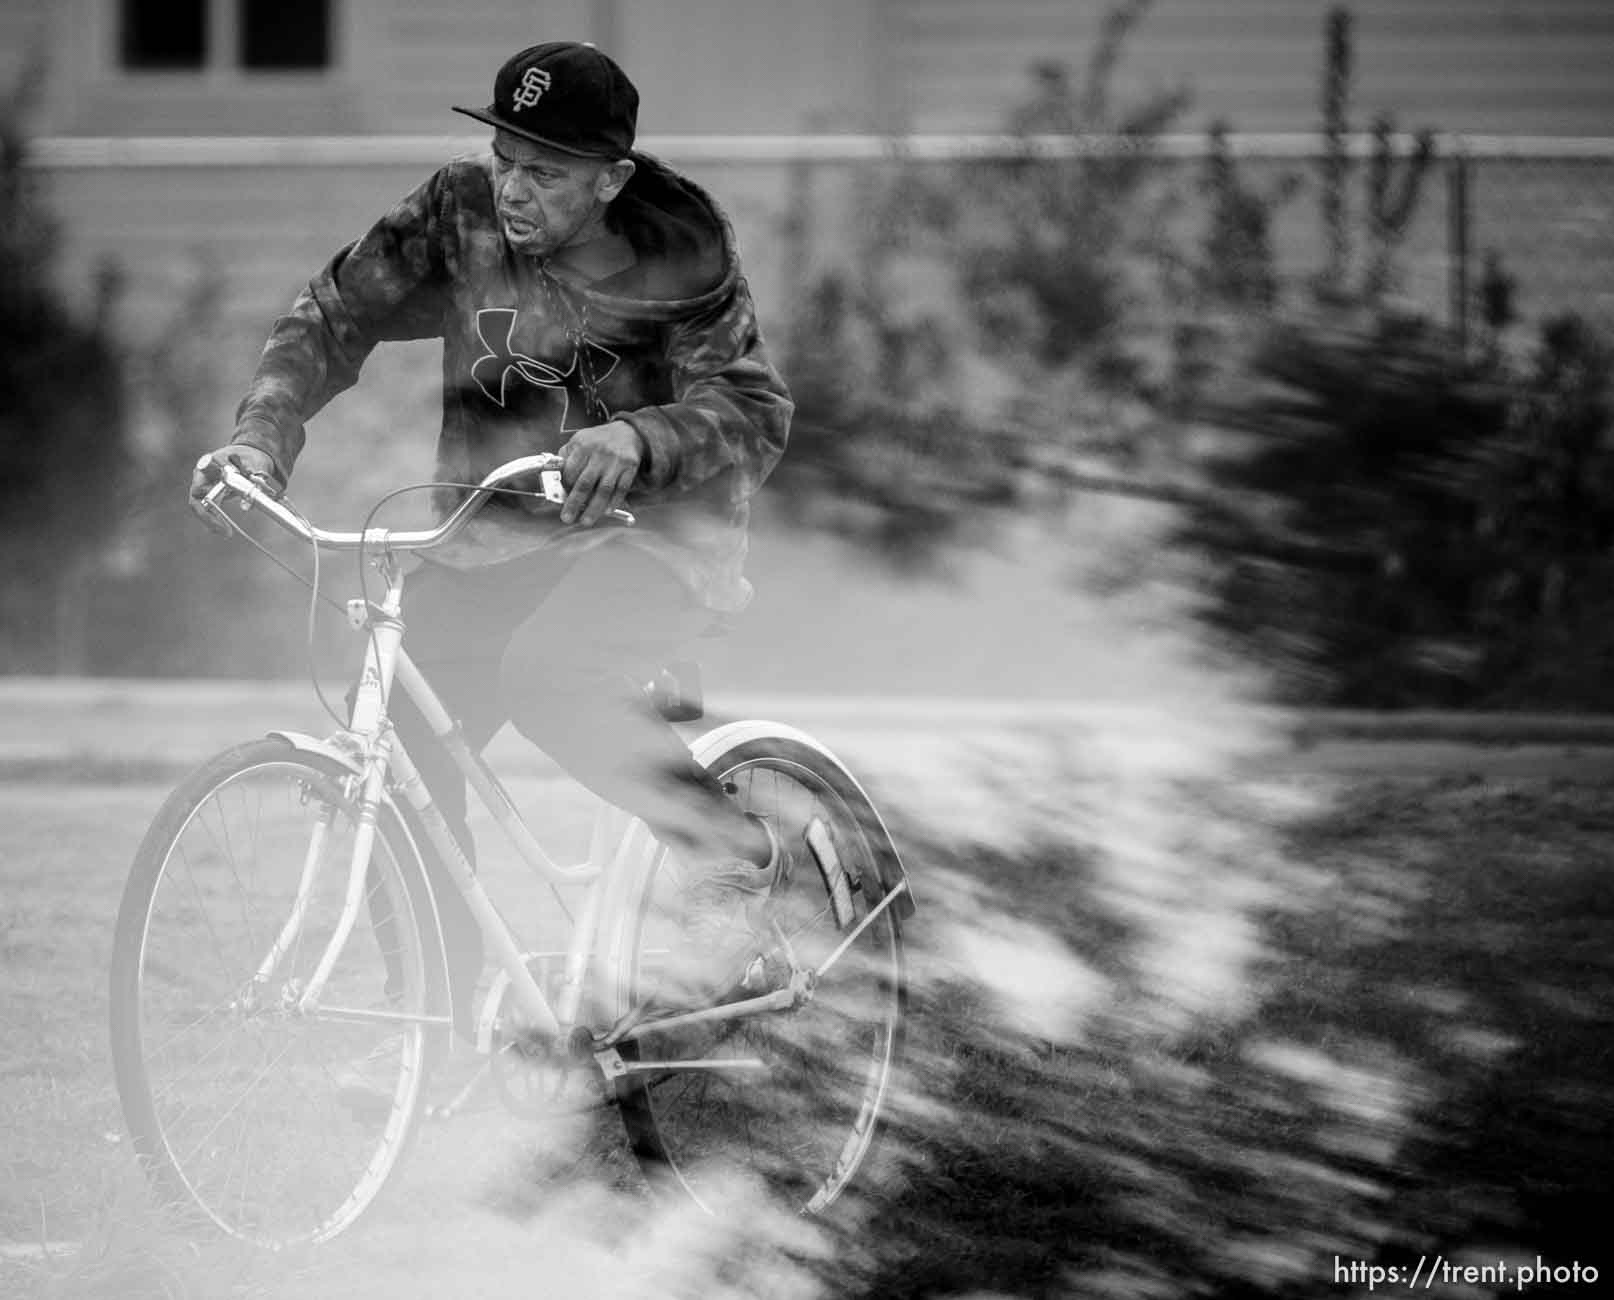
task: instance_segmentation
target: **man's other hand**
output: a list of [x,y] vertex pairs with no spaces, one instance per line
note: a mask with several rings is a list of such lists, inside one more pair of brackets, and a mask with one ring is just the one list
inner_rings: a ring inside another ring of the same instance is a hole
[[612,510],[621,508],[640,470],[645,453],[643,441],[631,424],[619,420],[578,431],[559,451],[563,458],[562,483],[568,492],[561,513],[561,522],[591,527]]
[[189,492],[190,507],[215,531],[227,532],[211,511],[203,507],[203,500],[220,479],[223,465],[229,463],[248,476],[263,479],[272,490],[277,491],[281,479],[273,458],[261,449],[243,444],[232,444],[208,453],[197,461],[191,477]]

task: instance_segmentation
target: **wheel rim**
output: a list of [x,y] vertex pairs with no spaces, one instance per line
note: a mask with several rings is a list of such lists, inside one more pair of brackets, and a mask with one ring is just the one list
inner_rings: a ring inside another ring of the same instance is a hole
[[[894,1069],[903,998],[902,955],[895,918],[888,910],[875,919],[820,984],[811,1000],[795,1011],[646,1036],[637,1046],[642,1059],[759,1058],[768,1072],[721,1070],[644,1075],[629,1099],[638,1153],[671,1174],[682,1189],[710,1211],[735,1183],[759,1180],[794,1209],[816,1214],[839,1197],[866,1159]],[[823,777],[804,765],[769,755],[740,762],[716,774],[745,809],[764,818],[790,847],[790,872],[759,911],[767,930],[778,922],[803,967],[816,968],[869,911],[873,892],[853,892],[855,916],[838,926],[826,884],[802,842],[802,832],[814,817],[828,827],[845,867],[866,879],[874,879],[874,844],[849,805]],[[640,910],[634,997],[649,996],[659,980],[659,963],[677,946],[675,898],[685,885],[676,856],[662,852]],[[778,944],[769,952],[768,967],[780,980],[784,969]]]
[[[419,1025],[297,1014],[295,1004],[335,928],[348,875],[356,817],[341,782],[301,763],[254,765],[217,782],[187,815],[163,854],[146,912],[135,981],[141,1076],[135,1099],[125,1098],[139,1148],[167,1187],[224,1232],[269,1247],[326,1240],[349,1225],[374,1198],[401,1154],[419,1094],[425,1037]],[[424,969],[411,906],[387,838],[377,834],[368,888],[374,892],[328,981],[321,1006],[425,1014]],[[314,825],[328,823],[328,848],[305,923],[270,982],[259,984],[253,977],[289,914]],[[354,1107],[340,1085],[357,1062],[380,1091],[375,1106]],[[389,989],[384,949],[392,954],[394,989]],[[393,923],[377,926],[372,918],[388,911]]]

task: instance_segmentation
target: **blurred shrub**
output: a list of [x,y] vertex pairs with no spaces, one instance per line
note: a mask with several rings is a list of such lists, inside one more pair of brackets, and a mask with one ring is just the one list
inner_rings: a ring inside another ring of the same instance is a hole
[[[95,639],[90,648],[88,670],[103,675],[282,677],[306,671],[306,602],[299,588],[243,543],[211,534],[185,504],[188,484],[196,457],[228,440],[226,380],[218,359],[228,332],[223,319],[223,281],[203,265],[170,314],[141,341],[124,343],[133,410],[144,451],[121,500],[118,564],[99,578],[94,594],[99,624],[117,633]],[[282,558],[303,561],[273,528],[254,528]]]
[[[866,238],[851,250],[851,264],[826,270],[800,294],[786,365],[798,409],[776,499],[800,520],[828,527],[902,565],[936,559],[938,542],[976,535],[991,520],[984,507],[1022,505],[1054,483],[1046,471],[1081,456],[1128,459],[1136,451],[1136,434],[1154,424],[1131,402],[1166,383],[1170,346],[1151,347],[1136,325],[1161,266],[1160,231],[1172,192],[1153,145],[1187,107],[1183,92],[1155,94],[1135,103],[1117,103],[1112,84],[1127,41],[1151,0],[1129,0],[1111,9],[1078,87],[1060,62],[1035,67],[1033,94],[1011,115],[1010,128],[1025,141],[1021,158],[903,164],[866,201]],[[1049,151],[1039,138],[1104,137],[1103,148]]]
[[798,405],[788,454],[776,474],[774,499],[791,518],[874,546],[884,558],[907,568],[932,560],[935,543],[967,532],[978,508],[1013,499],[1013,447],[964,410],[956,384],[955,346],[932,325],[902,322],[878,294],[839,276],[827,276],[811,290],[797,324],[814,343],[792,358],[790,386]]
[[81,670],[89,618],[84,591],[113,529],[127,461],[122,383],[118,358],[107,323],[118,285],[110,271],[102,276],[96,311],[86,318],[69,309],[51,278],[55,234],[27,160],[27,143],[22,124],[36,81],[27,77],[0,105],[0,543],[8,557],[0,583],[0,671],[40,672]]
[[1257,345],[1248,363],[1254,385],[1215,413],[1232,434],[1208,467],[1213,504],[1198,510],[1182,536],[1205,556],[1210,574],[1209,622],[1278,671],[1281,693],[1294,700],[1363,707],[1420,704],[1462,706],[1518,697],[1513,684],[1521,674],[1551,672],[1542,658],[1597,604],[1614,535],[1614,454],[1610,450],[1610,345],[1583,321],[1567,316],[1546,324],[1534,354],[1517,359],[1497,350],[1471,360],[1426,321],[1284,321]]
[[1298,191],[1301,179],[1293,173],[1284,173],[1269,190],[1258,186],[1243,174],[1230,148],[1228,123],[1219,120],[1211,126],[1200,185],[1206,215],[1197,270],[1200,290],[1213,300],[1227,305],[1265,309],[1277,304],[1280,285],[1272,241],[1272,224],[1277,213]]
[[219,280],[202,273],[171,316],[136,342],[116,327],[122,276],[113,263],[99,269],[93,311],[84,316],[70,309],[52,279],[55,229],[28,158],[23,120],[36,84],[30,77],[0,107],[0,539],[10,559],[0,582],[0,671],[110,675],[283,675],[304,661],[302,601],[284,585],[267,595],[250,570],[265,567],[250,551],[213,540],[185,507],[185,487],[196,456],[222,440],[220,412],[227,409],[214,373],[222,330]]
[[[926,869],[923,922],[912,931],[914,986],[905,1052],[912,1074],[883,1135],[897,1174],[865,1189],[831,1277],[833,1294],[899,1300],[968,1295],[1165,1300],[1192,1297],[1291,1300],[1367,1294],[1335,1271],[1352,1260],[1413,1271],[1420,1258],[1475,1263],[1588,1260],[1576,1207],[1601,1196],[1610,1176],[1608,1014],[1614,966],[1602,937],[1614,906],[1601,880],[1611,817],[1597,783],[1435,778],[1366,783],[1328,801],[1317,782],[1117,778],[1083,746],[1084,761],[1062,766],[1057,751],[1027,756],[990,823],[997,833],[1035,819],[1050,833],[1020,848],[898,829]],[[1062,819],[1016,815],[1039,798]]]
[[1327,262],[1313,285],[1321,302],[1378,304],[1395,283],[1395,257],[1406,238],[1434,161],[1434,133],[1426,128],[1417,133],[1410,156],[1396,158],[1394,117],[1386,112],[1376,115],[1372,128],[1373,149],[1368,162],[1362,206],[1365,263],[1358,278],[1353,275],[1352,254],[1357,241],[1346,191],[1351,172],[1348,141],[1355,69],[1354,18],[1348,6],[1336,5],[1325,15],[1325,50],[1321,100],[1322,131],[1326,145],[1320,163],[1320,206],[1327,250]]

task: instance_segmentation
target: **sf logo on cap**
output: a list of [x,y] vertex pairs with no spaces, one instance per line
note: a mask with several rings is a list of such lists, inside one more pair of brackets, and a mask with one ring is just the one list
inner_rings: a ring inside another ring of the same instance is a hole
[[549,73],[537,67],[531,67],[525,73],[514,94],[514,104],[517,109],[529,108],[537,104],[545,91],[550,88],[552,78]]

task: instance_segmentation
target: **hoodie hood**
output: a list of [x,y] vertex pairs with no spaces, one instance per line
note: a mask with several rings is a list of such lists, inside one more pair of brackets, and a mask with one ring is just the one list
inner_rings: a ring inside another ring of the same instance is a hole
[[600,311],[622,318],[667,322],[684,319],[715,308],[732,294],[739,272],[733,229],[719,205],[705,190],[658,159],[636,151],[632,156],[636,172],[610,207],[608,222],[613,231],[628,240],[636,255],[636,265],[603,280],[591,282],[553,262],[548,269],[553,276]]

